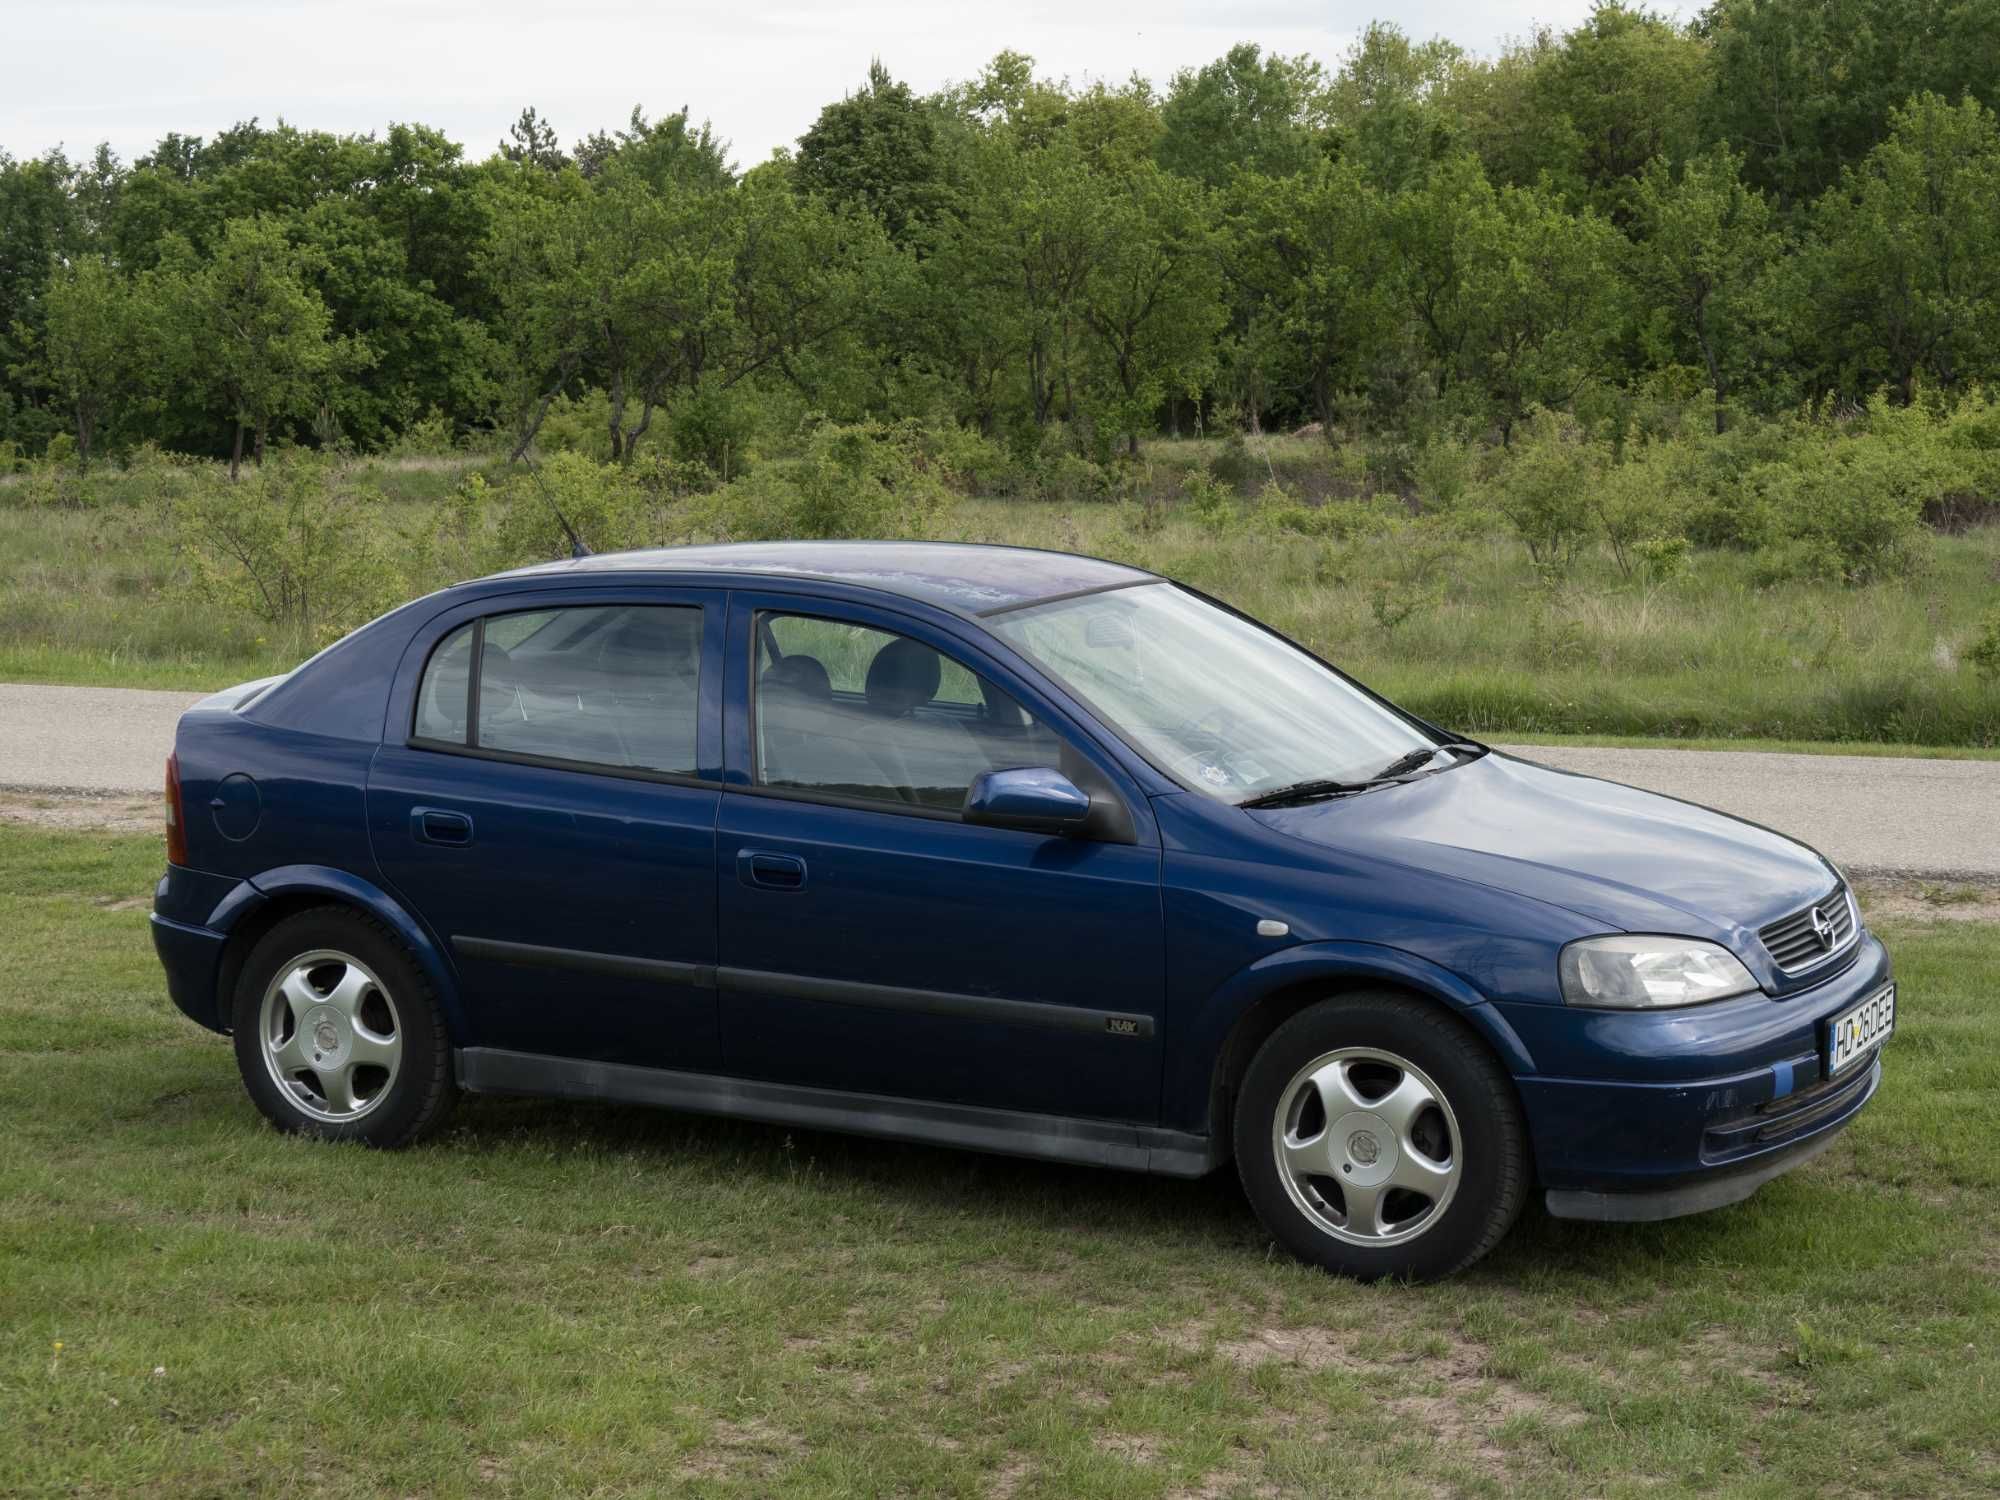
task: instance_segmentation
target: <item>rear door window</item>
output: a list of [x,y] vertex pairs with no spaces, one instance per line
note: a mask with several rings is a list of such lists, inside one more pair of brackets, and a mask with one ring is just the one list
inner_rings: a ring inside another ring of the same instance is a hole
[[695,774],[703,611],[691,606],[612,605],[559,608],[491,616],[453,633],[434,652],[419,689],[415,733],[420,740],[455,744],[511,757],[597,768]]

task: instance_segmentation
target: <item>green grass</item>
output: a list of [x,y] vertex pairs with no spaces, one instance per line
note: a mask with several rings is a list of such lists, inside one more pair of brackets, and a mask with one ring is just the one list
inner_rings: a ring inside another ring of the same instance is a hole
[[2000,760],[2000,748],[1906,744],[1871,741],[1780,740],[1752,738],[1684,738],[1617,735],[1570,735],[1531,731],[1512,732],[1498,731],[1493,738],[1516,744],[1600,748],[1670,749],[1706,751],[1756,751],[1778,753],[1972,760]]
[[1529,1217],[1491,1260],[1447,1286],[1364,1288],[1307,1272],[1271,1252],[1228,1175],[1185,1184],[636,1111],[471,1100],[441,1141],[387,1157],[279,1138],[241,1096],[229,1048],[173,1011],[147,944],[142,899],[161,858],[154,839],[0,830],[0,1494],[15,1495],[290,1493],[1082,1496],[1253,1495],[1990,1494],[2000,1481],[2000,1013],[1990,1004],[2000,928],[1947,922],[1891,930],[1904,1002],[1884,1093],[1829,1154],[1732,1210],[1656,1226],[1600,1227]]
[[[1753,740],[2000,750],[2000,681],[1981,681],[1968,655],[2000,591],[2000,526],[1932,539],[1929,564],[1917,577],[1860,588],[1797,582],[1758,587],[1752,557],[1718,549],[1696,553],[1686,577],[1656,589],[1624,581],[1606,555],[1588,556],[1560,586],[1543,586],[1518,543],[1497,536],[1477,543],[1415,592],[1425,597],[1407,619],[1376,609],[1378,589],[1401,590],[1394,543],[1335,543],[1274,531],[1249,516],[1218,537],[1172,505],[1157,526],[1134,504],[987,499],[964,500],[942,517],[936,533],[952,539],[1021,543],[1123,558],[1191,582],[1281,627],[1411,709],[1464,732],[1494,738],[1551,735],[1700,742]],[[187,567],[125,478],[114,502],[83,510],[18,506],[0,494],[0,679],[210,688],[288,668],[308,652],[187,584]],[[366,469],[362,476],[390,497],[385,525],[408,528],[449,489],[459,470],[450,466]],[[1168,491],[1202,445],[1157,443],[1156,486]],[[394,583],[405,596],[454,580],[426,575]],[[1297,467],[1299,441],[1274,442],[1276,458]]]

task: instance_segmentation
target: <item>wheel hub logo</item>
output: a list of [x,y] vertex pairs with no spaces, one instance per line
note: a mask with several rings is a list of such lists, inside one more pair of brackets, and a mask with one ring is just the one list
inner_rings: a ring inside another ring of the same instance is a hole
[[1351,1134],[1347,1143],[1348,1153],[1355,1163],[1364,1167],[1372,1165],[1379,1159],[1380,1149],[1379,1144],[1372,1134],[1364,1130],[1358,1130]]

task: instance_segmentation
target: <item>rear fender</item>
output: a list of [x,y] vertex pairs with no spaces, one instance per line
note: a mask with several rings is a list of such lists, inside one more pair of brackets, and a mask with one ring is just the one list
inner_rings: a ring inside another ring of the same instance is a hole
[[451,1034],[461,1039],[467,1035],[457,973],[443,947],[403,906],[381,888],[349,872],[323,866],[293,865],[264,872],[237,886],[215,909],[207,924],[213,931],[230,932],[243,918],[275,901],[323,896],[329,903],[354,906],[388,926],[410,951],[437,996]]

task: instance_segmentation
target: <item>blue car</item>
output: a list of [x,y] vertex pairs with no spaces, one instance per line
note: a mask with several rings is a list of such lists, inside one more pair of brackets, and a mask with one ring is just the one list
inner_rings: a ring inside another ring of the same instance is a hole
[[1190,1177],[1231,1161],[1268,1232],[1306,1262],[1358,1277],[1443,1277],[1490,1251],[1536,1191],[1555,1216],[1648,1221],[1728,1204],[1825,1148],[1874,1094],[1895,1008],[1889,960],[1830,862],[1775,832],[1685,803],[1517,760],[1403,712],[1268,628],[1189,588],[1128,566],[1053,552],[947,544],[802,542],[659,549],[534,566],[437,592],[370,623],[288,675],[216,693],[183,716],[167,771],[168,858],[151,925],[175,1003],[198,1024],[230,1034],[249,1096],[279,1129],[393,1148],[435,1131],[461,1092],[609,1100]]

